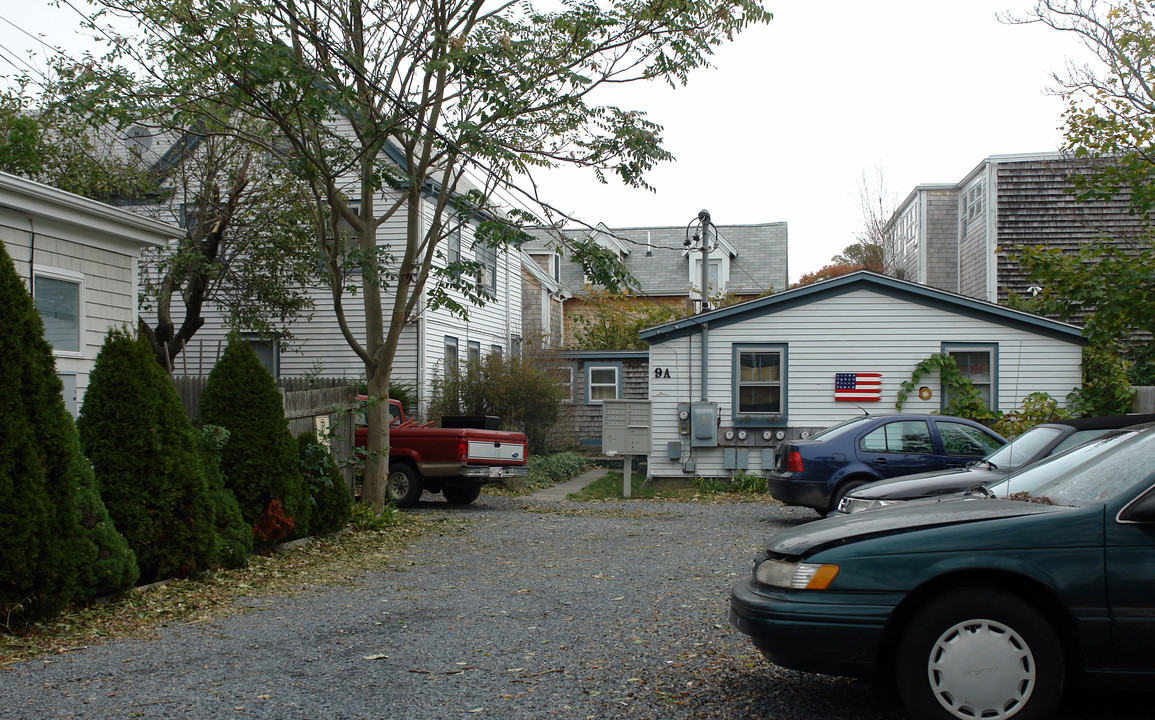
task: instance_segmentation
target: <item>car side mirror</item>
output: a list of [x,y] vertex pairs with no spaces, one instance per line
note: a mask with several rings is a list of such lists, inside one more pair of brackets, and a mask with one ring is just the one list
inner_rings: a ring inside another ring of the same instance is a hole
[[1120,522],[1151,524],[1155,524],[1155,492],[1150,491],[1126,507],[1120,514],[1118,518]]

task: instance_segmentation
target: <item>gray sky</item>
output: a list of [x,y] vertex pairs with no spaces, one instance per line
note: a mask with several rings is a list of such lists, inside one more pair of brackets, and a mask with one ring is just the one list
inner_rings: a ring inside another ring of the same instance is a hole
[[[552,203],[592,224],[603,222],[612,227],[685,226],[705,207],[717,224],[788,222],[790,281],[821,267],[853,240],[863,223],[859,199],[864,173],[875,190],[880,171],[887,196],[898,202],[920,183],[956,182],[988,155],[1056,150],[1061,142],[1062,100],[1047,94],[1051,75],[1080,50],[1072,38],[1040,26],[1009,26],[996,20],[999,13],[1023,14],[1034,4],[1029,0],[885,0],[873,4],[854,0],[764,0],[775,18],[769,25],[748,31],[720,50],[711,69],[694,74],[685,88],[631,86],[616,103],[645,111],[665,128],[666,145],[678,159],[656,170],[649,179],[656,192],[599,185],[590,172],[561,171],[539,180],[539,188]],[[12,73],[7,59],[37,45],[12,24],[57,44],[77,48],[75,12],[29,1],[5,3],[0,12],[0,74]]]

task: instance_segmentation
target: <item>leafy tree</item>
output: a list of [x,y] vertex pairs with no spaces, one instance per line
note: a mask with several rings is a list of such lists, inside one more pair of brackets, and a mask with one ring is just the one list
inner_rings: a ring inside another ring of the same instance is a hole
[[616,293],[604,290],[591,290],[586,298],[588,312],[575,314],[573,318],[574,328],[573,350],[645,350],[649,345],[639,337],[640,330],[688,316],[691,312],[687,304],[681,307],[632,296],[627,293]]
[[[204,324],[203,307],[213,303],[224,312],[230,327],[291,340],[290,320],[311,308],[310,298],[299,290],[314,277],[318,264],[304,191],[308,187],[293,177],[271,127],[256,121],[228,122],[224,133],[216,115],[233,109],[206,98],[194,119],[173,113],[171,107],[143,104],[131,93],[112,92],[88,60],[77,64],[63,59],[54,66],[51,82],[0,95],[0,168],[84,196],[118,205],[139,214],[181,225],[185,233],[165,248],[148,250],[142,255],[140,331],[150,341],[158,363],[171,373],[174,360]],[[118,152],[130,125],[156,137],[155,148]],[[31,99],[22,96],[35,88],[40,93]]]
[[147,581],[189,575],[212,566],[218,555],[219,540],[213,521],[213,502],[199,454],[198,441],[179,396],[166,373],[154,362],[149,347],[124,331],[114,329],[107,337],[93,367],[77,424],[83,448],[95,471],[111,517],[136,554],[142,577]]
[[799,287],[834,278],[849,274],[860,270],[871,269],[862,265],[841,263],[838,263],[825,266],[814,272],[802,275],[799,279],[792,287]]
[[565,391],[558,383],[549,354],[541,349],[529,348],[519,356],[508,356],[492,353],[480,360],[467,363],[464,370],[448,369],[434,378],[430,404],[431,418],[435,421],[446,415],[494,415],[502,421],[503,428],[526,433],[530,454],[545,452],[549,433],[558,418]]
[[[1130,363],[1133,381],[1155,383],[1155,350],[1149,342],[1155,327],[1155,296],[1135,290],[1155,287],[1155,243],[1151,230],[1152,213],[1155,208],[1155,154],[1155,90],[1150,81],[1155,73],[1155,7],[1146,2],[1083,3],[1072,0],[1040,0],[1030,16],[1012,22],[1037,22],[1074,36],[1097,58],[1097,62],[1080,65],[1068,63],[1065,74],[1055,76],[1059,92],[1067,98],[1065,148],[1073,157],[1086,159],[1089,170],[1070,176],[1079,201],[1126,200],[1137,226],[1133,235],[1104,237],[1073,252],[1052,249],[1021,247],[1020,268],[1042,291],[1028,303],[1031,310],[1065,319],[1074,319],[1084,324],[1084,333],[1101,357],[1117,355]],[[1090,364],[1104,367],[1093,357]]]
[[[99,5],[139,21],[146,37],[123,39],[112,54],[147,56],[143,77],[117,71],[103,74],[106,90],[168,102],[174,114],[194,118],[199,102],[209,96],[235,108],[213,118],[255,117],[277,129],[290,149],[294,171],[308,184],[313,204],[313,233],[324,260],[337,319],[347,343],[364,362],[370,396],[385,397],[402,328],[422,307],[445,307],[465,317],[469,305],[487,302],[482,262],[462,258],[449,261],[440,245],[469,221],[480,222],[473,245],[483,255],[522,239],[517,223],[541,219],[496,205],[495,193],[503,190],[525,200],[515,182],[536,170],[567,164],[590,168],[603,183],[612,174],[628,185],[646,187],[645,173],[670,155],[661,145],[661,127],[638,111],[592,104],[591,93],[600,86],[654,79],[677,85],[708,61],[715,47],[749,25],[771,18],[756,0],[690,0],[673,4],[634,0],[598,5],[569,0],[546,12],[527,2],[410,3],[397,0],[309,0],[287,4],[99,0]],[[383,506],[388,423],[384,403],[370,403],[364,499],[378,508]],[[354,288],[365,317],[365,332],[357,333],[346,316],[345,299]],[[379,247],[377,230],[394,219],[405,227],[405,238]],[[597,254],[570,253],[591,263],[586,273],[607,278],[608,267],[596,267]]]
[[245,522],[251,525],[276,527],[279,534],[257,533],[257,547],[262,550],[283,537],[302,537],[308,534],[311,507],[308,493],[300,472],[296,442],[290,432],[284,414],[282,397],[272,377],[262,365],[250,346],[234,334],[209,376],[200,399],[200,420],[202,424],[219,426],[228,430],[229,438],[222,451],[220,467],[227,485],[235,495]]
[[883,246],[880,242],[863,240],[852,244],[844,248],[842,252],[832,258],[833,263],[852,266],[878,273],[882,273],[884,268],[884,259]]
[[312,505],[310,532],[314,535],[326,535],[342,530],[351,520],[352,497],[341,474],[328,449],[317,440],[315,433],[308,431],[297,436],[301,472],[307,486]]
[[74,424],[64,404],[60,379],[56,376],[52,350],[45,339],[42,321],[4,246],[0,243],[0,431],[0,536],[4,538],[4,552],[0,554],[0,609],[10,618],[27,619],[51,617],[75,598],[89,597],[103,590],[120,589],[132,583],[133,577],[127,547],[101,523],[104,515],[88,463],[81,454]]

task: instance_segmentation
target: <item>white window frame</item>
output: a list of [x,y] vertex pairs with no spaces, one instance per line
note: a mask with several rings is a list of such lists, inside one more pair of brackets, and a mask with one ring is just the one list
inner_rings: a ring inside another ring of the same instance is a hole
[[[956,354],[967,353],[987,353],[989,366],[988,376],[985,382],[975,383],[968,373],[960,368],[961,373],[969,378],[975,386],[980,389],[986,387],[989,395],[988,410],[994,412],[998,410],[998,343],[943,343],[941,352],[952,357]],[[943,387],[940,396],[942,400],[941,404],[944,409],[949,400]]]
[[967,190],[964,196],[964,209],[966,221],[969,223],[982,217],[984,205],[983,182],[980,180]]
[[[460,371],[459,343],[457,338],[452,336],[444,336],[443,347],[443,358],[445,373],[451,372],[456,373]],[[452,363],[449,355],[452,354]]]
[[[60,282],[75,284],[77,288],[77,350],[61,350],[53,347],[53,355],[58,357],[83,358],[86,345],[85,340],[86,328],[86,288],[85,277],[83,273],[48,266],[34,265],[32,283],[34,300],[36,295],[36,279],[40,277]],[[37,308],[38,315],[41,309]]]
[[[589,364],[586,368],[586,402],[590,405],[601,405],[604,399],[621,399],[622,391],[622,368],[620,364],[612,363]],[[612,383],[606,382],[599,382],[595,383],[593,377],[594,371],[612,370],[614,374],[614,379]],[[593,398],[593,391],[594,387],[603,388],[614,387],[613,398]]]

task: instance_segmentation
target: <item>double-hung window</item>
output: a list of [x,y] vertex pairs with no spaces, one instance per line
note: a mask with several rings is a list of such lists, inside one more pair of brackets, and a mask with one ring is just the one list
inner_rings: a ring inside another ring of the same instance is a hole
[[467,362],[470,367],[475,367],[479,365],[481,361],[481,350],[480,343],[476,341],[471,341],[467,343]]
[[621,380],[622,368],[620,364],[606,364],[604,365],[590,365],[586,367],[587,381],[587,404],[600,404],[605,400],[621,399]]
[[444,341],[444,365],[446,374],[457,373],[460,369],[458,347],[458,342],[457,338],[450,336],[445,336]]
[[785,345],[758,344],[754,345],[735,345],[733,351],[733,418],[736,424],[756,425],[761,424],[773,424],[786,418],[786,367],[787,349]]
[[[997,344],[987,344],[957,343],[959,344],[944,344],[942,352],[954,359],[961,375],[971,381],[989,410],[997,411]],[[944,387],[942,393],[944,405],[949,405],[951,399],[948,389]]]
[[44,325],[45,337],[56,354],[80,355],[83,351],[84,311],[84,276],[80,273],[53,268],[35,266],[34,271],[33,288],[34,302]]

